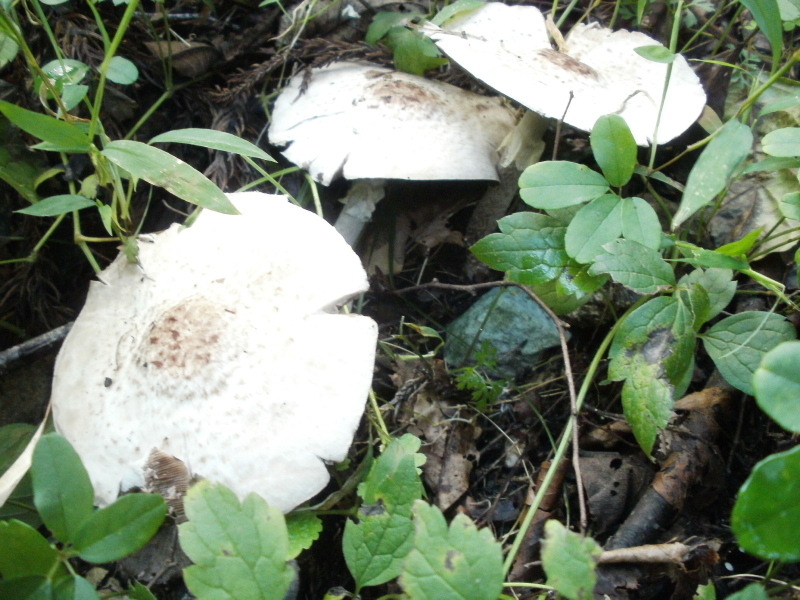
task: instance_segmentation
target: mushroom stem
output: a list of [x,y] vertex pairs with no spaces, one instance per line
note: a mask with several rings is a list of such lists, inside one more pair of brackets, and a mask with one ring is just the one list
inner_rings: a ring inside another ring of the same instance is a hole
[[335,229],[339,232],[348,244],[352,247],[356,244],[364,228],[371,218],[377,204],[385,195],[386,179],[360,179],[353,183],[348,193],[342,200],[345,206],[334,224]]

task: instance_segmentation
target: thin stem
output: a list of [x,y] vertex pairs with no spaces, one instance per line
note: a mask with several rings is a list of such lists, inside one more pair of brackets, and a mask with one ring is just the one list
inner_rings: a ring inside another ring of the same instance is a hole
[[765,83],[755,90],[747,100],[742,105],[737,112],[736,118],[742,117],[744,114],[749,112],[752,107],[762,94],[768,90],[771,86],[782,78],[800,59],[800,49],[794,52],[784,65],[773,74],[769,78]]

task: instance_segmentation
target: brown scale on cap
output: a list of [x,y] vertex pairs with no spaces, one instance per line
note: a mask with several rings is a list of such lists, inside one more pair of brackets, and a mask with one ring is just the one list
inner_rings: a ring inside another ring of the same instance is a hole
[[184,462],[155,448],[153,448],[144,467],[144,474],[145,484],[144,491],[161,495],[167,503],[171,514],[177,523],[181,523],[187,521],[184,510],[183,499],[192,480],[190,473]]
[[581,76],[594,79],[599,80],[597,72],[590,67],[566,54],[553,49],[544,49],[537,52],[542,56],[554,64],[566,70]]

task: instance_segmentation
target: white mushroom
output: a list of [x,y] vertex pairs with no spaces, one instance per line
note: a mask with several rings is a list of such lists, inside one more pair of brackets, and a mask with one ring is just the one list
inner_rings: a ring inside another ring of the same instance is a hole
[[[667,65],[646,59],[634,52],[635,48],[659,44],[644,33],[612,30],[594,25],[577,25],[567,37],[564,52],[551,48],[543,14],[534,6],[508,6],[499,2],[490,2],[474,10],[460,13],[445,23],[444,29],[427,22],[422,29],[447,55],[480,80],[532,110],[551,118],[560,119],[577,128],[590,131],[599,117],[608,114],[618,114],[625,119],[639,145],[646,145],[653,139],[666,78]],[[657,143],[664,143],[680,135],[698,118],[705,104],[706,97],[698,78],[681,55],[674,60],[657,134]]]
[[[282,152],[288,159],[307,170],[315,180],[326,185],[339,176],[352,180],[368,179],[437,180],[497,180],[497,148],[514,124],[513,112],[502,105],[500,99],[483,97],[449,85],[363,63],[339,62],[295,76],[276,101],[269,133],[271,144],[289,146]],[[383,194],[381,185],[356,186],[360,201],[350,196],[337,228],[352,245]]]
[[73,444],[89,472],[99,506],[112,502],[120,491],[144,484],[144,468],[153,449],[182,460],[193,474],[225,484],[242,497],[254,491],[285,512],[319,492],[330,478],[323,461],[343,461],[361,416],[372,378],[377,328],[370,318],[339,313],[339,306],[367,288],[366,275],[357,256],[325,220],[287,202],[285,198],[252,192],[229,195],[242,214],[234,216],[205,211],[190,229],[174,225],[164,233],[140,237],[139,264],[130,264],[122,254],[92,284],[85,306],[63,346],[56,362],[52,399],[55,427]]

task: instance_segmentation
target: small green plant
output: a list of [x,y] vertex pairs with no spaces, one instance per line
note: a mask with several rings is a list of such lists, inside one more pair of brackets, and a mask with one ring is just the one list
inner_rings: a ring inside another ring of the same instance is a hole
[[487,377],[486,371],[497,367],[496,348],[484,342],[475,352],[475,365],[457,368],[452,371],[457,389],[470,392],[475,403],[478,411],[483,412],[490,406],[495,403],[502,393],[507,383],[502,380],[497,380]]
[[0,521],[0,598],[36,598],[57,600],[78,599],[87,600],[99,598],[92,584],[76,573],[70,559],[75,558],[98,564],[116,561],[140,549],[159,528],[167,513],[167,505],[161,497],[153,494],[130,494],[99,510],[94,510],[94,493],[89,477],[78,456],[67,441],[58,434],[52,433],[42,437],[35,450],[31,469],[33,500],[41,520],[50,532],[51,537],[45,537],[29,524],[16,519]]
[[[18,128],[42,142],[33,146],[33,150],[58,154],[62,164],[66,165],[71,155],[86,155],[95,171],[78,181],[66,181],[64,192],[41,199],[37,190],[41,183],[63,172],[63,168],[52,168],[12,145],[0,149],[0,177],[30,202],[31,206],[20,211],[24,214],[57,218],[52,226],[27,257],[6,262],[35,260],[38,252],[67,214],[74,215],[74,238],[96,271],[101,269],[86,243],[101,241],[121,241],[130,259],[135,261],[138,224],[132,220],[131,200],[140,180],[165,189],[176,196],[197,206],[227,213],[235,213],[236,209],[217,186],[193,167],[153,145],[167,142],[188,144],[240,154],[267,179],[272,179],[251,159],[272,160],[270,156],[251,143],[224,132],[204,129],[175,130],[155,137],[147,143],[130,140],[143,121],[137,124],[124,140],[111,140],[105,132],[100,114],[107,82],[128,86],[137,80],[138,72],[134,63],[116,54],[139,5],[139,0],[130,0],[113,36],[107,29],[98,11],[99,1],[90,0],[89,5],[104,44],[104,61],[94,70],[80,61],[65,58],[55,39],[39,0],[33,0],[32,6],[57,58],[44,65],[39,64],[24,35],[17,6],[11,1],[0,3],[0,66],[19,54],[25,59],[45,115],[0,100],[0,113]],[[98,211],[109,238],[90,238],[82,235],[79,211],[91,208]],[[166,97],[162,97],[150,110],[155,110]],[[63,2],[49,0],[46,4],[55,5]]]

